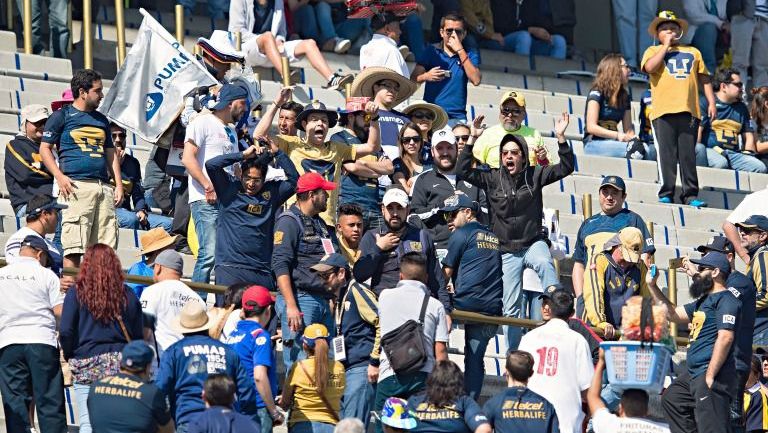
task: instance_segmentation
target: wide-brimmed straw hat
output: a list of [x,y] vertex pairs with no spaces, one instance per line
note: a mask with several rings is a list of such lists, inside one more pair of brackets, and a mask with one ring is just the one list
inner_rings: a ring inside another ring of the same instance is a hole
[[176,243],[180,235],[171,235],[162,228],[161,227],[157,227],[146,232],[140,236],[141,249],[139,254],[144,255],[163,249]]
[[398,105],[414,94],[417,88],[416,83],[391,69],[384,67],[367,67],[362,72],[357,75],[352,83],[351,91],[353,96],[362,96],[371,98],[375,97],[373,87],[375,83],[384,80],[391,80],[399,83],[399,90],[396,94],[392,105],[393,107]]
[[420,100],[409,105],[402,111],[406,116],[410,117],[412,113],[417,110],[426,110],[432,112],[435,118],[431,129],[434,131],[442,129],[448,122],[448,115],[443,108],[435,104]]
[[190,300],[184,306],[181,310],[179,315],[173,319],[171,326],[174,330],[182,334],[194,333],[207,330],[216,324],[215,320],[216,316],[210,312],[206,312],[204,304],[198,301]]

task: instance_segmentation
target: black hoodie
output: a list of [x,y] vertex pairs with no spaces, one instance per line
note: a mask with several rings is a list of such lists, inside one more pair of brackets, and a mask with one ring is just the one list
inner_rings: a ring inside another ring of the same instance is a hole
[[[513,177],[503,165],[498,168],[489,168],[486,164],[473,169],[472,146],[466,145],[458,157],[456,173],[463,179],[484,190],[487,198],[491,229],[499,238],[502,252],[507,253],[525,249],[538,240],[545,239],[542,235],[541,224],[543,209],[542,191],[543,187],[564,178],[573,172],[575,160],[573,151],[567,142],[559,143],[558,153],[560,158],[560,163],[544,167],[538,166],[530,167],[528,155],[529,151],[524,139],[521,139],[522,143],[524,169]],[[502,139],[502,144],[509,141]]]

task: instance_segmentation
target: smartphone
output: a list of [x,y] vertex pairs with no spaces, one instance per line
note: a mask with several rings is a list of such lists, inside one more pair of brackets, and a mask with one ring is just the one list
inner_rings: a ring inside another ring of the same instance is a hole
[[453,73],[449,70],[443,70],[443,76],[446,78],[451,78],[452,74]]

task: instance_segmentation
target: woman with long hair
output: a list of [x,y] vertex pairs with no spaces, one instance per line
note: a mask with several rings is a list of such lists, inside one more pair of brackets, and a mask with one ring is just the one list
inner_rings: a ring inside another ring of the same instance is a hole
[[441,106],[423,101],[416,101],[404,109],[403,112],[411,121],[417,125],[421,131],[422,135],[423,144],[421,152],[421,158],[424,163],[432,164],[431,143],[432,133],[441,129],[448,123],[448,116]]
[[108,376],[118,373],[120,364],[120,353],[125,345],[132,340],[141,340],[143,336],[142,310],[138,299],[133,291],[125,285],[120,261],[112,248],[104,244],[96,244],[86,249],[75,285],[66,292],[60,326],[60,341],[64,356],[69,363],[72,373],[80,427],[79,432],[90,433],[91,429],[87,407],[87,400],[91,383]]
[[631,98],[626,88],[631,69],[623,57],[618,54],[608,54],[598,63],[597,73],[588,97],[585,118],[586,125],[584,139],[584,153],[594,155],[638,159],[656,160],[655,147],[646,145],[637,139],[631,119]]
[[760,86],[762,87],[752,89],[753,98],[750,107],[750,116],[752,120],[755,137],[755,146],[757,153],[755,156],[763,162],[768,168],[768,86]]
[[417,124],[410,122],[402,127],[399,134],[398,145],[400,157],[393,161],[394,168],[393,181],[402,186],[410,196],[413,181],[417,175],[430,168],[429,164],[423,164],[421,155],[424,142],[423,133]]
[[460,432],[473,433],[490,433],[492,429],[480,407],[475,401],[466,394],[464,383],[464,374],[456,364],[448,359],[437,363],[427,379],[426,384],[426,393],[411,397],[408,401],[408,405],[415,414],[418,424],[414,432],[435,432],[456,433]]

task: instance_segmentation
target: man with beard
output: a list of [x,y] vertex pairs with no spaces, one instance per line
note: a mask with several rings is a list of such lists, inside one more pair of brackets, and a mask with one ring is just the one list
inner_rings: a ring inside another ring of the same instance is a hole
[[[556,124],[555,131],[558,142],[560,163],[543,166],[532,166],[529,162],[528,153],[529,149],[524,139],[518,135],[508,134],[500,142],[500,157],[502,164],[499,168],[490,168],[485,165],[473,168],[473,158],[474,144],[483,133],[482,116],[478,116],[473,123],[471,136],[458,159],[456,173],[464,179],[483,190],[488,198],[491,229],[499,239],[503,263],[504,295],[504,317],[521,317],[523,293],[523,271],[527,267],[536,271],[544,288],[561,286],[541,224],[543,212],[542,190],[545,186],[564,178],[573,172],[575,160],[573,151],[563,136],[569,122],[569,115],[564,112]],[[515,350],[520,340],[522,329],[508,325],[505,330],[509,350]]]
[[327,210],[329,192],[336,188],[335,184],[326,180],[318,173],[308,172],[299,177],[296,189],[296,202],[277,217],[273,240],[272,269],[277,279],[279,294],[276,301],[276,310],[281,320],[283,344],[283,358],[286,372],[290,371],[293,363],[304,356],[301,341],[295,341],[305,327],[315,323],[321,323],[332,332],[334,328],[332,312],[329,302],[334,294],[328,291],[324,281],[310,269],[326,255],[339,251],[339,245],[333,228],[328,226],[320,215]]
[[481,224],[487,223],[487,202],[484,192],[455,173],[457,157],[456,137],[448,126],[440,130],[435,132],[432,138],[432,148],[433,168],[422,173],[415,180],[412,189],[411,210],[420,220],[433,238],[441,257],[445,257],[447,251],[439,251],[446,249],[451,232],[448,227],[448,223],[439,211],[448,197],[458,193],[463,193],[472,201],[478,203],[476,216]]
[[754,282],[756,289],[756,312],[752,344],[758,346],[768,346],[768,289],[766,285],[766,258],[768,254],[768,217],[761,215],[752,215],[743,222],[737,223],[741,238],[741,245],[748,253],[750,258],[747,268],[747,274]]
[[735,332],[739,327],[741,303],[734,294],[735,289],[726,286],[726,281],[731,271],[731,266],[725,254],[712,251],[698,259],[689,260],[698,267],[689,289],[690,296],[694,301],[683,306],[676,306],[665,296],[657,285],[658,273],[647,273],[646,280],[654,300],[666,304],[668,319],[682,325],[691,325],[687,362],[687,369],[666,390],[662,398],[662,406],[673,433],[694,432],[730,432],[730,404],[736,393],[744,390],[737,390],[734,357]]
[[199,245],[198,255],[193,274],[192,281],[208,283],[214,264],[214,255],[216,247],[216,223],[219,213],[219,204],[214,186],[203,168],[207,161],[217,156],[233,153],[237,148],[237,134],[231,124],[236,124],[246,111],[247,91],[242,87],[226,83],[221,88],[210,113],[201,114],[194,118],[187,127],[182,162],[189,176],[189,203]]

